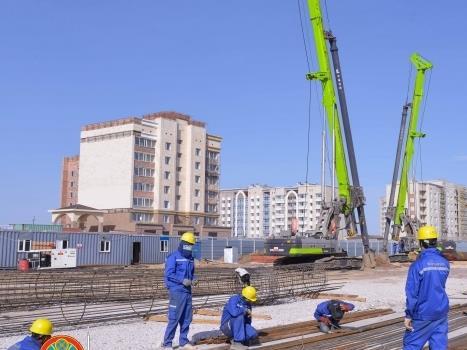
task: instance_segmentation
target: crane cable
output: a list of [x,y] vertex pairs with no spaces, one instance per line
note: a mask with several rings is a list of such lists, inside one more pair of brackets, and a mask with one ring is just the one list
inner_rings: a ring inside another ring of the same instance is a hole
[[[303,237],[305,226],[305,218],[309,216],[307,212],[308,206],[308,189],[309,167],[310,145],[311,117],[312,86],[312,82],[310,79],[309,83],[307,109],[308,109],[307,122],[307,140],[306,161],[305,184],[305,215],[303,215],[303,225],[300,225],[301,229],[301,233]],[[312,66],[315,66],[315,62],[313,60],[313,55],[309,54],[307,44],[306,33],[303,22],[304,22],[304,12],[306,12],[302,10],[302,4],[301,0],[297,0],[298,13],[300,22],[301,33],[308,71],[311,72],[312,70]],[[315,88],[315,96],[317,101],[317,105],[320,106],[320,98],[318,90],[317,84],[314,84]],[[320,114],[324,116],[323,106],[320,110]],[[325,128],[325,125],[322,126]]]

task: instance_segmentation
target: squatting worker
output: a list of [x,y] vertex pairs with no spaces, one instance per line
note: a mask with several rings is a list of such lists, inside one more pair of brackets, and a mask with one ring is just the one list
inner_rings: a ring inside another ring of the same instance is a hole
[[51,337],[53,330],[53,326],[52,322],[47,319],[36,319],[32,324],[30,328],[31,335],[26,337],[21,341],[15,344],[8,348],[8,350],[39,350],[46,341]]
[[353,304],[349,303],[339,300],[330,300],[318,304],[318,305],[315,311],[314,316],[318,323],[320,331],[326,333],[330,333],[332,329],[339,329],[341,328],[339,324],[343,317],[345,313],[353,310],[355,306]]
[[447,344],[449,300],[445,290],[446,281],[448,277],[450,269],[448,261],[437,248],[437,241],[438,235],[434,226],[422,226],[418,232],[418,239],[422,250],[417,259],[411,265],[409,269],[405,288],[406,294],[406,315],[404,323],[406,329],[403,342],[403,350],[409,350],[422,349],[427,341],[429,342],[429,348],[439,350],[447,349]]
[[250,344],[257,339],[258,334],[255,328],[251,325],[252,321],[252,303],[255,303],[257,299],[256,294],[256,289],[251,286],[247,286],[242,289],[242,293],[231,296],[227,303],[224,305],[221,321],[220,330],[232,341],[231,349],[245,349]]
[[192,320],[192,292],[191,287],[197,283],[194,273],[194,259],[192,253],[194,244],[197,242],[193,232],[185,232],[181,238],[178,250],[168,256],[165,266],[165,273],[164,278],[166,287],[169,292],[168,323],[165,333],[162,349],[171,349],[174,336],[178,325],[180,325],[179,349],[196,349],[190,343],[188,337],[189,327]]

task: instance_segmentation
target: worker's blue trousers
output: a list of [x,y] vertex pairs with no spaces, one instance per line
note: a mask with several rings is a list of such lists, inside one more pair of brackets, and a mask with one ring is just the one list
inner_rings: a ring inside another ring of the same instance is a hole
[[233,318],[221,325],[220,329],[227,337],[232,338],[236,342],[244,343],[246,346],[249,341],[254,339],[258,337],[258,333],[257,333],[256,329],[249,324],[245,322],[245,317],[242,313],[240,316]]
[[412,325],[415,331],[406,331],[403,340],[404,350],[422,350],[428,340],[430,350],[446,350],[448,347],[448,341],[447,337],[448,331],[448,324],[447,317],[439,320],[430,321],[412,320]]
[[188,335],[189,329],[192,319],[192,297],[191,293],[169,291],[170,298],[169,302],[168,319],[168,324],[165,333],[163,346],[172,347],[172,342],[175,335],[178,323],[180,326],[179,346],[183,346],[189,342]]

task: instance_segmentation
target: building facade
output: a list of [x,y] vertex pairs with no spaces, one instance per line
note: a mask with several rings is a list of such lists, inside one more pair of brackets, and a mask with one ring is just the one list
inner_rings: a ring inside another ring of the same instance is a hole
[[[438,229],[443,239],[456,240],[467,239],[467,187],[442,180],[432,180],[434,181],[413,182],[409,183],[409,194],[406,202],[407,214],[413,219],[417,218],[422,225],[433,225]],[[386,185],[386,196],[380,199],[380,231],[383,235],[385,224],[385,215],[389,198],[391,185]],[[395,202],[397,200],[398,187],[397,185]]]
[[[272,187],[264,185],[252,185],[247,188],[229,189],[221,189],[220,200],[220,225],[231,228],[233,237],[266,237],[272,235],[278,235],[293,228],[293,221],[297,222],[297,230],[302,233],[314,230],[318,225],[323,199],[321,186],[314,184],[300,184],[292,187]],[[332,192],[330,187],[326,187],[326,198],[331,198]]]
[[[194,120],[189,116],[173,112],[161,112],[148,115],[87,125],[81,129],[80,155],[72,159],[77,159],[76,174],[78,181],[76,202],[84,206],[106,211],[104,218],[104,225],[119,230],[154,233],[172,233],[177,234],[191,229],[197,233],[214,236],[229,231],[218,226],[218,214],[221,137],[207,134],[205,123]],[[67,177],[63,177],[62,198],[67,197],[72,181]],[[69,175],[71,163],[68,156],[64,162],[63,173]],[[65,206],[62,200],[62,206],[67,207],[74,202],[68,201]]]

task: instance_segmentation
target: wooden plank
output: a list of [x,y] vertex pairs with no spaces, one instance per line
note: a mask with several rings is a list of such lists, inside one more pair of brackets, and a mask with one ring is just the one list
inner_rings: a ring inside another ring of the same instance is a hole
[[339,299],[344,301],[346,300],[353,301],[366,302],[366,298],[365,297],[361,297],[357,295],[349,294],[342,294],[324,293],[320,293],[316,295],[311,295],[310,298],[317,299]]

